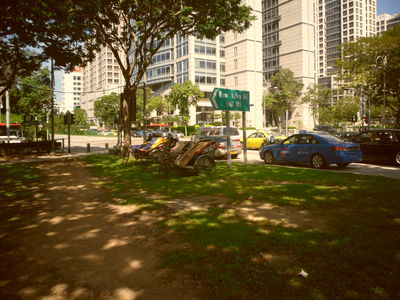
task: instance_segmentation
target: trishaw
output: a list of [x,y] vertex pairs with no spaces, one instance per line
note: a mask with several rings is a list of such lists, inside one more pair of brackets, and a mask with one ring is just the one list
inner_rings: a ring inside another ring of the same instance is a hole
[[187,170],[193,170],[198,174],[203,174],[210,175],[214,173],[216,164],[213,156],[214,151],[218,148],[218,143],[211,139],[203,138],[196,142],[186,141],[180,141],[174,146],[169,149],[165,147],[161,147],[156,150],[153,156],[161,166],[162,169],[167,170],[173,168],[177,168]]
[[168,137],[156,137],[150,138],[150,140],[144,143],[139,145],[132,145],[130,151],[125,154],[123,158],[123,163],[126,164],[132,156],[137,160],[144,162],[148,162],[157,161],[153,156],[158,151],[155,151],[161,147],[165,147],[163,148],[168,149],[174,146],[179,140],[171,135],[166,136]]

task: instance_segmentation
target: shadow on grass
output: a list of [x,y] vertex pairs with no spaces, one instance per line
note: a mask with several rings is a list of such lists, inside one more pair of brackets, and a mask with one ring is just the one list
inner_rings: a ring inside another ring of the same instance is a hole
[[[394,231],[380,240],[378,246],[370,231],[360,224],[352,224],[355,228],[346,224],[324,232],[308,228],[285,228],[278,226],[262,226],[246,222],[226,210],[213,208],[207,211],[180,215],[165,221],[160,226],[174,231],[181,238],[183,243],[170,251],[163,257],[163,265],[174,270],[174,276],[181,274],[190,274],[193,278],[202,281],[202,293],[205,298],[231,299],[306,299],[353,298],[366,299],[397,296],[396,278],[399,276],[398,261],[393,264],[396,254],[396,247],[391,244],[392,238],[397,239]],[[302,278],[298,274],[302,268],[309,273],[309,278]]]

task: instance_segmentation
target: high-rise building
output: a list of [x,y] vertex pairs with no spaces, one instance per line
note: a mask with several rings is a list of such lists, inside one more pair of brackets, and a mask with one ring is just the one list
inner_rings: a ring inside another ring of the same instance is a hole
[[172,39],[167,40],[153,58],[153,63],[148,69],[146,75],[146,83],[157,95],[167,95],[170,89],[174,83],[183,83],[186,79],[198,85],[205,94],[205,98],[200,100],[196,107],[190,107],[190,124],[206,124],[215,121],[215,115],[221,114],[212,107],[209,97],[215,87],[250,91],[251,110],[247,115],[247,126],[263,127],[262,106],[262,66],[261,57],[262,45],[261,22],[261,6],[259,1],[253,0],[247,0],[247,5],[252,6],[257,19],[249,29],[242,33],[229,32],[218,36],[215,40],[199,39],[193,36],[183,36],[178,34]]
[[394,15],[393,17],[388,20],[387,21],[387,29],[389,29],[395,26],[400,24],[400,14],[396,14],[398,15]]
[[85,67],[83,69],[83,85],[81,97],[81,107],[86,110],[89,121],[96,122],[97,121],[94,115],[94,102],[104,96],[114,92],[118,94],[122,93],[122,90],[125,82],[118,64],[111,50],[104,46],[96,55],[95,59]]
[[377,15],[376,22],[376,32],[377,34],[381,34],[383,32],[387,30],[388,26],[388,20],[392,19],[395,16],[388,14],[383,14],[378,16]]
[[82,84],[83,80],[82,67],[75,67],[72,72],[65,72],[62,76],[62,99],[60,109],[61,112],[66,113],[67,111],[72,112],[74,111],[74,108],[80,108],[80,97],[82,90]]
[[[264,77],[268,85],[268,79],[281,68],[287,68],[293,71],[296,78],[301,78],[304,84],[304,91],[309,85],[318,83],[335,89],[339,85],[335,78],[335,61],[342,57],[340,47],[342,43],[354,41],[361,37],[375,35],[376,29],[375,19],[376,13],[376,0],[262,0],[263,20],[263,63]],[[314,124],[307,105],[296,105],[288,124],[300,128],[310,129]]]
[[[263,58],[264,84],[270,89],[268,79],[282,68],[293,70],[295,78],[301,79],[304,84],[305,88],[316,81],[316,15],[317,5],[315,0],[262,0]],[[289,120],[289,125],[295,126],[301,128],[310,128],[314,125],[307,105],[301,104],[297,104],[294,108]],[[267,110],[266,120],[268,125],[275,125]]]
[[[317,64],[318,84],[334,89],[338,88],[340,83],[336,79],[336,74],[335,65],[336,61],[342,57],[340,45],[347,42],[352,42],[362,37],[369,37],[376,34],[376,0],[318,0],[317,7],[318,16],[317,19],[317,34],[318,42],[317,49],[318,53],[317,58]],[[342,96],[341,94],[334,94],[333,101]]]

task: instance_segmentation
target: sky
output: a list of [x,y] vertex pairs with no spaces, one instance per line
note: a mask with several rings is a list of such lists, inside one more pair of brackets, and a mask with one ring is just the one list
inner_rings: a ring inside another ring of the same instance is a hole
[[385,13],[390,14],[396,14],[400,13],[400,0],[377,0],[377,15],[380,15]]

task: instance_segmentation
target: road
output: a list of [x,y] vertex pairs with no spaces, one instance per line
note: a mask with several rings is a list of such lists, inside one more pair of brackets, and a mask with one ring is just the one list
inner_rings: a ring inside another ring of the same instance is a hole
[[[371,175],[383,176],[398,179],[400,179],[400,168],[395,166],[387,165],[379,165],[360,163],[353,163],[344,169],[339,169],[333,165],[327,168],[326,170],[337,172],[346,172],[358,174]],[[111,136],[71,136],[71,153],[81,153],[87,151],[87,145],[89,142],[91,152],[106,151],[106,143],[110,149],[118,143],[117,137]],[[247,158],[248,164],[264,164],[264,162],[260,160],[257,150],[248,150]],[[67,150],[67,135],[56,135],[57,140],[64,138],[65,147]],[[142,138],[132,138],[132,144],[138,144],[142,143]],[[244,156],[242,152],[238,159],[233,160],[233,162],[244,162]],[[292,168],[295,166],[283,165],[286,167]]]

